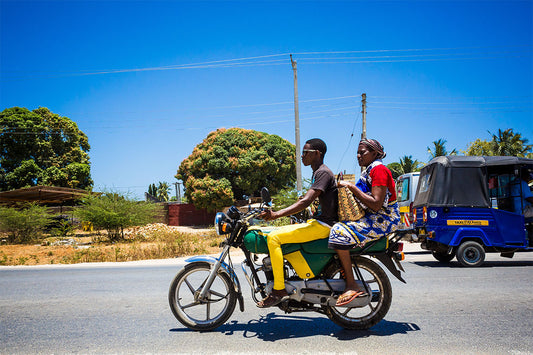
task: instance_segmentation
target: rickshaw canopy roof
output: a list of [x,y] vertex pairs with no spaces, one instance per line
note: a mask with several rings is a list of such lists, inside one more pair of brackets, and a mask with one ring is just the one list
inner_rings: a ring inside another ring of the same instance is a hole
[[533,168],[533,159],[508,156],[441,156],[433,159],[421,170],[414,206],[430,205],[435,206],[476,207],[488,208],[490,204],[487,175],[487,171],[500,167],[505,167],[509,168],[525,166]]

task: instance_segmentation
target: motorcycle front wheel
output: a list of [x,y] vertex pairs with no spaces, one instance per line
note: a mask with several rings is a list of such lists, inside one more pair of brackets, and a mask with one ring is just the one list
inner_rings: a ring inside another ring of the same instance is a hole
[[[364,280],[372,292],[370,303],[363,307],[358,307],[350,308],[344,307],[324,306],[325,310],[328,317],[336,324],[347,329],[367,329],[375,325],[384,318],[390,307],[392,299],[392,288],[389,280],[384,270],[375,262],[365,257],[353,257],[352,262],[357,264]],[[326,271],[325,275],[327,279],[334,279],[342,278],[341,273],[341,266],[334,262]]]
[[236,305],[237,295],[232,281],[228,274],[224,272],[218,272],[204,300],[199,299],[200,292],[210,273],[212,264],[199,262],[186,265],[175,277],[171,284],[168,297],[171,310],[178,321],[187,327],[194,330],[203,331],[215,329],[226,322],[232,314]]

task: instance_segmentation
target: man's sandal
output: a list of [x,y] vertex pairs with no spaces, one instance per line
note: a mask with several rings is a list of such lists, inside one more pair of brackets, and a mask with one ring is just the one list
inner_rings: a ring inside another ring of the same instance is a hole
[[258,303],[257,302],[257,307],[262,308],[266,308],[274,306],[289,298],[288,294],[285,289],[281,290],[276,290],[274,289],[271,294],[268,295],[268,296]]

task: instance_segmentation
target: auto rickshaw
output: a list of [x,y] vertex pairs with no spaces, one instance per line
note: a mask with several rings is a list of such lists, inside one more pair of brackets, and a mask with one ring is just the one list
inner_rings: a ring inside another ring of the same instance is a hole
[[533,159],[502,156],[443,156],[432,159],[421,171],[416,195],[413,205],[414,225],[423,249],[430,250],[435,258],[442,262],[450,262],[455,256],[461,265],[471,267],[483,265],[486,252],[498,252],[504,257],[512,258],[515,252],[533,251],[533,217],[524,218],[524,213],[527,203],[524,198],[531,195],[531,186],[533,182]]

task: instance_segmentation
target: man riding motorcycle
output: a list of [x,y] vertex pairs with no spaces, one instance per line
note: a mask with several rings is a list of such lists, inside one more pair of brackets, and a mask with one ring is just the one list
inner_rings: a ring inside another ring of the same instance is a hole
[[310,220],[305,223],[284,226],[273,231],[268,235],[267,242],[273,271],[274,281],[273,291],[265,298],[259,302],[258,307],[263,308],[274,306],[288,298],[288,294],[285,288],[283,261],[282,244],[293,243],[301,243],[329,237],[331,227],[338,219],[337,213],[338,207],[338,196],[335,177],[331,170],[324,163],[324,157],[327,150],[326,144],[320,139],[316,138],[307,141],[304,145],[301,158],[305,167],[310,165],[313,170],[312,185],[304,196],[292,205],[279,211],[266,210],[259,216],[267,221],[295,214],[305,209],[318,197],[320,203],[319,208]]

